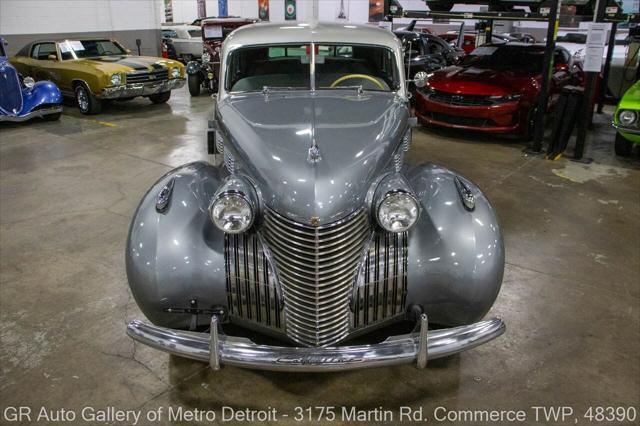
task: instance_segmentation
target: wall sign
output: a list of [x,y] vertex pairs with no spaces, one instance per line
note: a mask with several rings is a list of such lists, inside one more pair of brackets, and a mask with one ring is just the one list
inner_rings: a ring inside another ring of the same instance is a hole
[[269,19],[269,0],[258,0],[258,18],[262,21],[268,21]]
[[227,0],[218,0],[218,16],[223,17],[227,17],[228,15],[228,4]]
[[584,72],[600,72],[603,64],[603,55],[608,31],[611,27],[611,23],[595,23],[591,22],[589,26],[586,43],[585,52],[585,57],[583,66]]
[[285,20],[296,20],[296,0],[286,0],[285,3]]

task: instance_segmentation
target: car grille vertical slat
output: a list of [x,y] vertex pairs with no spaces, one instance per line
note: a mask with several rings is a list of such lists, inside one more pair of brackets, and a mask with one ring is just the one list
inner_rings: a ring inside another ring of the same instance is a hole
[[227,297],[230,317],[239,319],[271,328],[282,329],[282,320],[283,312],[278,300],[277,284],[274,273],[264,252],[264,248],[257,233],[233,235],[226,234],[224,244]]
[[363,210],[358,211],[344,220],[320,227],[315,227],[299,224],[283,217],[271,210],[267,210],[264,224],[265,238],[274,256],[285,304],[285,329],[290,339],[307,346],[326,346],[334,344],[346,337],[350,329],[350,311],[349,304],[363,248],[370,231],[367,215]]
[[353,321],[354,328],[360,328],[375,324],[404,314],[406,305],[407,281],[407,260],[408,238],[407,233],[388,233],[379,231],[374,234],[364,258],[364,263],[361,268],[361,275],[355,293]]

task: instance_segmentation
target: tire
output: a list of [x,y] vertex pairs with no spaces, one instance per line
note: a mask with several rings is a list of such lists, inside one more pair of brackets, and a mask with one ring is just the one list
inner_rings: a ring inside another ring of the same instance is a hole
[[102,105],[101,101],[94,96],[84,83],[78,83],[75,87],[75,99],[79,109],[82,114],[89,115],[100,113],[102,109]]
[[161,104],[165,103],[169,100],[171,95],[171,91],[166,91],[168,92],[164,92],[157,94],[149,96],[149,99],[155,104]]
[[55,121],[59,120],[62,114],[63,113],[59,112],[57,113],[45,115],[42,117],[44,121]]
[[191,96],[195,97],[200,95],[201,87],[202,83],[201,85],[200,76],[197,74],[189,74],[188,77],[188,86],[189,92]]
[[631,155],[633,148],[633,143],[627,139],[617,131],[615,141],[615,151],[616,155],[627,157]]
[[454,2],[448,1],[440,1],[432,2],[434,1],[430,1],[426,3],[431,11],[435,11],[450,12],[454,5]]

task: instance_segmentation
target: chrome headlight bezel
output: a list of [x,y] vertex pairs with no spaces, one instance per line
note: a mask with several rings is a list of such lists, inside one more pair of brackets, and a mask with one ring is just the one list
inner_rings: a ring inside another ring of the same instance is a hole
[[181,74],[180,69],[177,67],[171,69],[171,78],[179,78]]
[[[401,233],[410,230],[415,224],[417,222],[420,215],[420,205],[417,199],[410,192],[400,189],[396,190],[388,191],[381,199],[376,206],[375,215],[377,222],[385,231],[393,233]],[[401,201],[411,204],[410,212],[411,216],[408,223],[398,226],[397,223],[399,220],[396,216],[395,220],[385,209],[389,208],[388,204]]]
[[26,88],[31,89],[35,84],[35,80],[31,77],[28,76],[23,78],[23,84]]
[[122,83],[122,77],[120,74],[116,73],[116,74],[111,75],[110,80],[111,85],[114,86],[120,86]]
[[203,52],[201,59],[203,63],[207,63],[211,61],[211,57],[210,53],[206,52]]
[[620,110],[618,113],[618,121],[620,125],[624,126],[628,126],[637,125],[638,121],[638,115],[636,111],[632,110]]
[[[256,208],[248,196],[244,193],[240,191],[229,190],[221,193],[214,198],[210,204],[209,209],[209,215],[211,220],[216,227],[222,231],[229,234],[239,234],[244,232],[251,228],[255,220],[256,214]],[[226,209],[230,207],[230,203],[238,203],[248,210],[248,214],[243,218],[235,218],[235,225],[231,219],[224,219],[219,208],[224,208],[223,203],[227,203]]]

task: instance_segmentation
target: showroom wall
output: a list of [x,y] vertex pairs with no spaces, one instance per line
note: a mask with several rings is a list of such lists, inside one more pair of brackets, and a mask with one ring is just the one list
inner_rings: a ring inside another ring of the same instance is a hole
[[84,0],[80,1],[66,0],[0,0],[0,33],[8,42],[7,50],[10,56],[26,44],[34,40],[46,38],[61,38],[87,36],[116,38],[133,51],[137,51],[136,39],[141,39],[141,54],[158,55],[161,37],[160,30],[160,17],[163,12],[161,0]]

